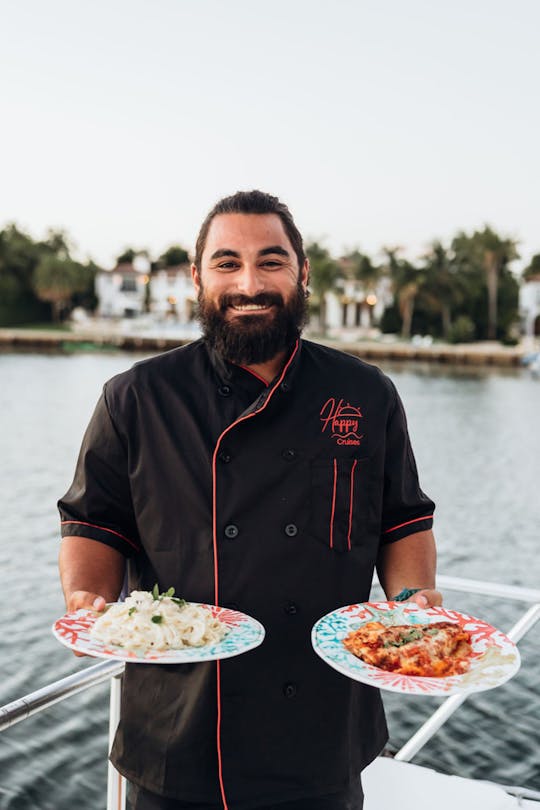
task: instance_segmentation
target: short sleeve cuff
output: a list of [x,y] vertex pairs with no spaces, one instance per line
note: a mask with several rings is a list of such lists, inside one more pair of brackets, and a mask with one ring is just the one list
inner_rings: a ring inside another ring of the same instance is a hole
[[117,531],[82,521],[77,521],[65,520],[61,522],[61,537],[71,536],[84,537],[101,542],[113,548],[118,551],[126,557],[131,557],[138,553],[140,549],[139,545],[134,541],[128,538]]
[[430,530],[433,525],[433,514],[405,521],[400,523],[383,531],[381,538],[381,542],[383,545],[397,541],[416,532]]

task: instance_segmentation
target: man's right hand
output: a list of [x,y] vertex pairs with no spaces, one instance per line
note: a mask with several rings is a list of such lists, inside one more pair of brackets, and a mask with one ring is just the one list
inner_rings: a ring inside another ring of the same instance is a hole
[[[67,613],[73,612],[79,609],[86,609],[98,612],[103,612],[106,605],[106,601],[103,596],[95,593],[80,590],[71,593],[67,600]],[[73,650],[75,657],[86,657],[85,653],[80,652]]]
[[106,605],[106,601],[104,597],[98,594],[86,591],[78,590],[70,594],[66,601],[67,607],[67,612],[72,612],[81,609],[86,609],[98,612],[103,612]]
[[125,558],[116,550],[100,542],[87,538],[75,536],[67,536],[62,539],[59,558],[61,579],[68,612],[72,612],[82,608],[103,613],[107,602],[114,602],[122,590],[125,568]]

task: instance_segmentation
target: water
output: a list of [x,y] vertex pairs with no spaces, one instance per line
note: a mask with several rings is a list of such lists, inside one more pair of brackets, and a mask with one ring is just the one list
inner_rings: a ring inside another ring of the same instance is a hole
[[[521,370],[456,371],[445,367],[386,365],[405,402],[423,487],[437,501],[436,528],[441,573],[538,587],[540,568],[537,553],[540,522],[539,474],[540,442],[540,383]],[[0,610],[0,706],[90,664],[75,658],[53,639],[49,626],[64,610],[57,574],[58,518],[54,502],[69,486],[80,441],[103,382],[138,359],[131,354],[40,355],[0,353],[0,405],[2,414],[0,484],[2,519],[0,550],[2,594]],[[102,684],[4,732],[0,737],[0,810],[97,810],[105,807],[108,687]],[[540,789],[538,754],[540,710],[537,673],[540,632],[539,624],[520,645],[525,663],[515,679],[498,689],[472,697],[414,760],[445,771]],[[441,698],[405,698],[390,694],[385,696],[393,748],[399,748],[427,716],[440,704]],[[446,604],[483,617],[507,631],[517,618],[522,604],[448,593]]]

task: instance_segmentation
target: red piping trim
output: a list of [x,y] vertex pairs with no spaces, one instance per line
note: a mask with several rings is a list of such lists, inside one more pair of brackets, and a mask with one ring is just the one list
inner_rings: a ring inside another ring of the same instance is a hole
[[349,518],[348,533],[347,538],[348,550],[351,551],[351,531],[352,527],[353,505],[354,483],[354,475],[355,469],[357,465],[357,460],[354,460],[351,471],[350,478],[350,499]]
[[332,506],[330,522],[330,540],[329,547],[333,549],[333,529],[335,510],[336,495],[337,483],[337,459],[334,458],[333,463],[334,470],[333,481],[333,485]]
[[391,528],[384,531],[384,533],[388,533],[413,523],[425,520],[431,519],[433,518],[433,514],[431,515],[421,517],[402,523]]
[[69,520],[70,521],[61,521],[61,525],[67,525],[71,524],[88,526],[94,528],[111,533],[119,537],[125,541],[130,545],[137,550],[140,550],[140,547],[126,537],[119,533],[113,530],[97,525],[85,522]]
[[269,383],[264,378],[254,371],[248,367],[247,366],[239,365],[240,369],[241,368],[255,377],[265,385],[265,387],[269,387]]
[[[291,356],[284,367],[280,376],[269,393],[262,407],[238,419],[226,428],[218,438],[214,451],[212,462],[212,476],[213,480],[212,491],[212,511],[214,566],[214,604],[219,605],[219,579],[217,545],[217,500],[216,461],[221,441],[230,430],[242,422],[252,418],[266,408],[275,391],[281,383],[298,349],[299,341],[297,340]],[[223,778],[221,746],[221,700],[220,677],[220,662],[217,660],[217,725],[216,732],[217,740],[218,772],[221,794],[224,810],[228,810]]]

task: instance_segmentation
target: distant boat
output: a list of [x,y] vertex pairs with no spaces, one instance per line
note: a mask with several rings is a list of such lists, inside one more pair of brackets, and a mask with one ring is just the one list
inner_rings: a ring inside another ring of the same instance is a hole
[[540,352],[534,352],[527,355],[522,358],[522,364],[529,368],[529,369],[534,376],[540,376]]

